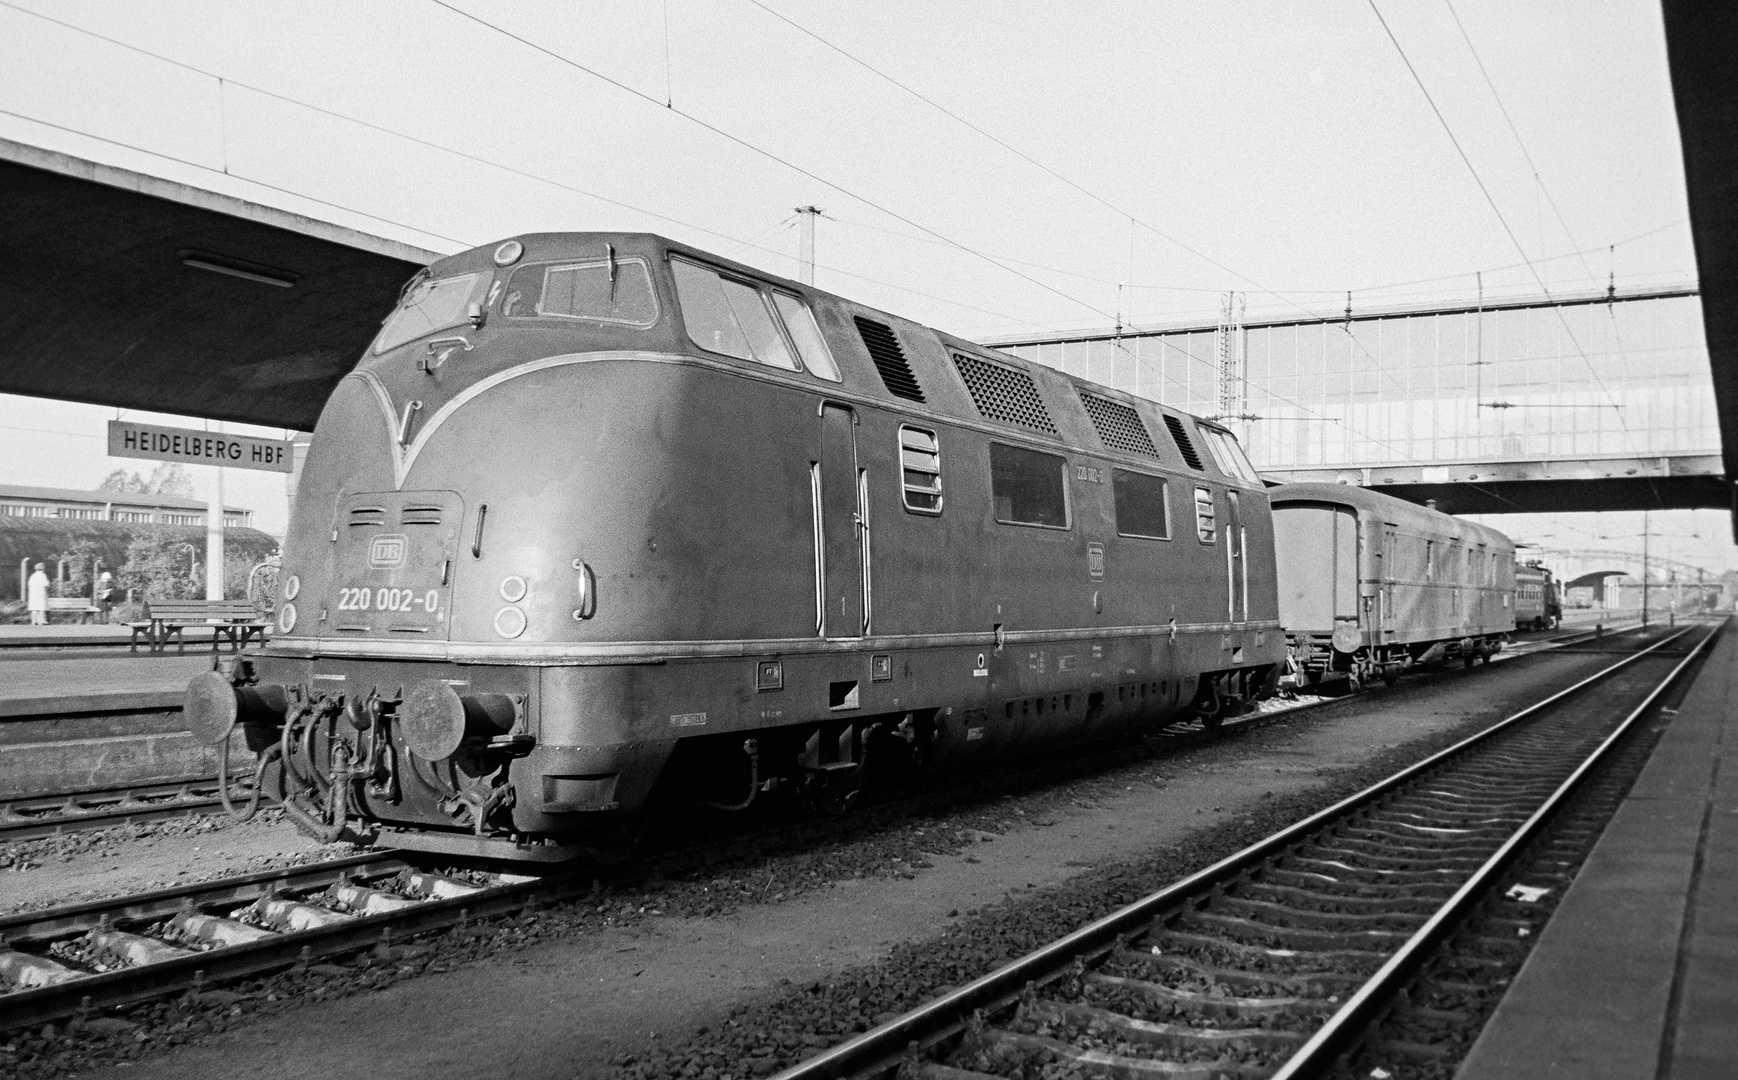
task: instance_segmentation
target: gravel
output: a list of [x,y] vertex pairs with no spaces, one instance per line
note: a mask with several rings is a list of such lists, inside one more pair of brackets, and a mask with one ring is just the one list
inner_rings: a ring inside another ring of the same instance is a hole
[[[1086,869],[1056,887],[1021,891],[997,903],[964,913],[960,921],[934,937],[897,946],[888,958],[809,985],[792,986],[774,999],[737,1006],[722,1024],[705,1027],[675,1039],[648,1054],[624,1056],[616,1062],[619,1080],[693,1076],[705,1080],[734,1080],[768,1075],[881,1023],[1218,860],[1488,725],[1488,719],[1475,717],[1443,732],[1380,753],[1363,765],[1334,772],[1324,785],[1302,794],[1266,798],[1253,814],[1198,832],[1185,843],[1146,856]],[[1236,750],[1222,743],[1189,754],[1175,764],[1211,768],[1215,760]],[[1096,784],[1126,783],[1130,773],[1153,772],[1151,763],[1129,767],[1097,780],[1067,787],[1088,790]],[[1028,808],[1026,800],[1018,800],[1009,813]]]
[[[944,817],[911,817],[841,839],[680,878],[595,889],[585,900],[399,943],[339,962],[329,962],[69,1024],[0,1036],[0,1076],[58,1076],[157,1054],[167,1047],[207,1042],[217,1034],[302,1003],[371,993],[429,970],[444,971],[566,938],[673,916],[706,918],[752,905],[785,903],[854,878],[915,878],[939,854],[975,861],[973,850],[1014,830],[1046,827],[1073,807],[1088,807],[1135,784],[1163,785],[1184,772],[1215,773],[1234,761],[1246,741],[1284,733],[1283,725],[1250,736],[1155,758],[1141,756],[1101,774],[948,811]],[[1252,812],[1196,831],[1183,843],[1137,858],[1087,868],[1056,887],[1024,889],[979,909],[954,910],[939,935],[894,946],[888,958],[807,984],[787,982],[775,993],[735,1007],[722,1022],[664,1039],[658,1049],[620,1057],[614,1065],[621,1080],[673,1076],[739,1079],[767,1074],[878,1023],[1222,857],[1488,722],[1481,717],[1375,755],[1360,767],[1330,772],[1306,794],[1263,797]],[[198,828],[196,821],[177,819],[128,829]],[[302,861],[335,853],[310,851],[271,858]]]

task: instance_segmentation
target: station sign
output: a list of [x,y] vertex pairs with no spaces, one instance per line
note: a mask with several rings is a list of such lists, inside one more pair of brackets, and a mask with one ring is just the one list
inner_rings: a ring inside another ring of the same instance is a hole
[[289,441],[134,423],[116,420],[108,423],[109,456],[162,460],[183,463],[289,473],[293,471],[293,443]]

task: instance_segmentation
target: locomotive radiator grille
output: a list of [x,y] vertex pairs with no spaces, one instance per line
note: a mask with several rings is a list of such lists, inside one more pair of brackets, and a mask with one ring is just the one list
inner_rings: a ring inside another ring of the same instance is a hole
[[1160,456],[1137,412],[1128,406],[1097,395],[1083,392],[1079,396],[1101,440],[1107,448],[1122,450],[1156,459]]
[[965,354],[955,353],[953,359],[975,405],[983,417],[1054,435],[1058,433],[1030,375],[1023,372],[993,364]]

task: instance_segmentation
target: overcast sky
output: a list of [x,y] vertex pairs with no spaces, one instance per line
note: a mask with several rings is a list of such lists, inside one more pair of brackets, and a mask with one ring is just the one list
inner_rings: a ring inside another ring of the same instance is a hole
[[[368,4],[0,0],[0,135],[283,207],[444,252],[535,229],[647,229],[795,277],[794,206],[819,205],[818,285],[970,338],[1212,315],[1224,290],[1244,291],[1251,316],[1374,304],[1469,298],[1481,270],[1487,295],[1573,289],[1688,283],[1696,276],[1659,12],[1652,0],[1556,3],[1311,0],[1272,4],[643,0],[639,2],[373,0]],[[89,487],[116,463],[102,457],[102,410],[0,399],[0,481]],[[266,527],[282,528],[282,478],[266,475],[232,482],[228,501],[252,499]],[[1681,516],[1682,534],[1730,535],[1713,512]],[[1695,550],[1729,565],[1730,546],[1710,541]]]

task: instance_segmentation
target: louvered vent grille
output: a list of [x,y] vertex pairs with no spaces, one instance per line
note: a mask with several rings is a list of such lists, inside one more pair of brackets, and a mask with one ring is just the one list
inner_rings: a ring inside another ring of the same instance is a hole
[[1170,414],[1163,414],[1166,424],[1179,451],[1187,464],[1192,468],[1199,471],[1203,470],[1202,462],[1194,447],[1185,427],[1179,418]]
[[885,386],[892,395],[923,403],[925,397],[891,328],[885,324],[856,315],[854,320],[866,348],[875,364]]
[[1039,395],[1034,382],[1026,373],[992,364],[967,355],[955,353],[954,362],[981,416],[1051,434],[1057,431]]
[[1135,410],[1125,405],[1100,396],[1082,392],[1080,398],[1105,447],[1143,455],[1157,459],[1159,455],[1146,428]]
[[385,524],[386,508],[377,506],[352,508],[350,512],[348,522],[349,526],[380,526]]
[[402,525],[438,525],[442,522],[443,512],[442,507],[438,505],[407,505],[402,510],[400,520]]

